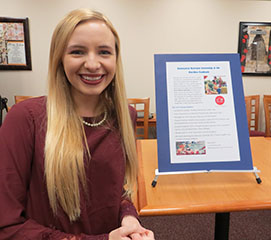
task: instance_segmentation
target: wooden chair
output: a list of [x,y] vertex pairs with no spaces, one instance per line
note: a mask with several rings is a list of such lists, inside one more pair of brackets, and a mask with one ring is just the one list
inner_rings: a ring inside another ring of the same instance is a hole
[[[148,131],[149,123],[148,125],[149,115],[149,110],[150,98],[129,98],[128,101],[128,103],[136,109],[137,113],[137,117],[140,117],[141,114],[144,119],[144,123],[143,126],[138,126],[138,124],[137,123],[135,131],[136,137],[137,139],[141,138],[148,139]],[[143,133],[140,132],[140,129],[143,129]]]
[[15,104],[16,104],[27,99],[35,97],[33,96],[22,96],[16,95],[14,96]]
[[265,115],[265,136],[267,137],[271,137],[271,121],[270,123],[271,119],[271,95],[264,95],[263,98],[264,109]]
[[258,131],[259,119],[259,111],[260,95],[251,95],[249,96],[245,96],[245,100],[246,108],[247,115],[248,125],[250,136],[262,136],[266,135],[262,132]]

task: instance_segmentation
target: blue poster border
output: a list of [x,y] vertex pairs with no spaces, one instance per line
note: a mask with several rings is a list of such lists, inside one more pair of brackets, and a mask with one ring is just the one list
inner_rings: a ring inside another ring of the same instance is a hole
[[[155,72],[156,109],[157,119],[157,137],[158,159],[158,166],[159,172],[197,171],[228,170],[252,170],[253,168],[248,128],[246,111],[244,97],[240,59],[239,54],[232,54],[154,54]],[[166,62],[192,62],[194,61],[198,62],[219,61],[228,61],[230,64],[230,69],[232,81],[232,86],[235,110],[236,122],[240,156],[240,160],[225,162],[213,162],[191,163],[176,163],[172,164],[170,160],[170,144],[169,133],[168,110],[166,74]]]

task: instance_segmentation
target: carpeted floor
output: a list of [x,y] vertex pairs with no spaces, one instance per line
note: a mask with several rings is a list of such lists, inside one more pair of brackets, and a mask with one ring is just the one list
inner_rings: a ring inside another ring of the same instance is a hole
[[[168,216],[142,217],[140,218],[143,226],[152,230],[155,234],[155,239],[158,240],[214,240],[214,234],[215,214],[192,214],[190,215]],[[230,214],[230,225],[229,240],[271,240],[271,210],[262,210],[260,211],[234,212]]]

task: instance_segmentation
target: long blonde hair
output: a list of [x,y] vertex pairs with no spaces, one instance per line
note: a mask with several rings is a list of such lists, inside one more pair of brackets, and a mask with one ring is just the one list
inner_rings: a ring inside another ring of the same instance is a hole
[[115,38],[115,42],[117,57],[117,64],[115,76],[110,85],[104,91],[101,96],[102,102],[109,112],[116,112],[116,118],[121,136],[124,153],[126,157],[126,167],[125,180],[127,184],[126,190],[126,194],[130,193],[135,183],[137,171],[137,162],[134,133],[129,112],[123,77],[119,38],[117,33],[113,26],[105,16],[98,12],[87,9],[78,9],[71,12],[63,18],[57,26],[52,36],[49,61],[48,80],[47,117],[47,129],[45,143],[45,172],[47,188],[50,205],[55,215],[59,204],[72,222],[80,217],[80,184],[86,192],[87,191],[85,170],[84,165],[84,157],[91,154],[87,145],[83,126],[80,118],[75,110],[75,105],[71,96],[70,87],[65,75],[62,62],[63,53],[74,30],[80,23],[90,20],[99,20],[104,22],[112,32]]

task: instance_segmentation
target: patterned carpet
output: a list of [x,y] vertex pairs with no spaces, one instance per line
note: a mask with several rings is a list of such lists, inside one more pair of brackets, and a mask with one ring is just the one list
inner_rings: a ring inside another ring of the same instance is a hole
[[[214,234],[215,214],[192,214],[190,215],[168,216],[142,217],[140,218],[142,225],[154,231],[156,240],[214,240]],[[229,240],[271,240],[271,210],[262,210],[260,211],[234,212],[230,214],[230,223]]]

